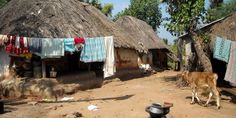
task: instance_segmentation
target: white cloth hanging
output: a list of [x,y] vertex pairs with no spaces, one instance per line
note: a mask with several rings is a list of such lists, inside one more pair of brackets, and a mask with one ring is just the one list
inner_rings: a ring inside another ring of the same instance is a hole
[[113,76],[116,71],[115,62],[114,49],[114,45],[113,36],[108,36],[110,37],[106,37],[104,38],[105,42],[106,58],[104,64],[104,69],[103,67],[104,74],[104,78],[106,78],[112,76]]

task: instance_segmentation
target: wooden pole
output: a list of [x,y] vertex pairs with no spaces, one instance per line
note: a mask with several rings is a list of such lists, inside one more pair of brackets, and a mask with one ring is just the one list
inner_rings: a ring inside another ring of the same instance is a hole
[[45,60],[42,60],[42,77],[45,78],[46,78],[46,64]]

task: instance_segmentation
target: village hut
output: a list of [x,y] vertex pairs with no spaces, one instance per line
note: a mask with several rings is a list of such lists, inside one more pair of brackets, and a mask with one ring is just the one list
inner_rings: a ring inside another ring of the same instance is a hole
[[[210,59],[212,64],[213,70],[215,72],[218,74],[219,78],[218,80],[219,84],[225,85],[227,84],[224,80],[225,75],[227,68],[227,63],[214,58],[213,57],[215,42],[216,38],[219,37],[233,41],[235,41],[236,39],[236,12],[233,13],[227,16],[214,21],[210,23],[204,25],[199,28],[198,30],[200,33],[203,32],[208,33],[210,37],[210,43],[204,44],[204,50]],[[192,43],[192,40],[188,34],[184,34],[186,35],[183,35],[178,38],[178,42],[181,42],[179,46],[179,47],[183,47],[185,54],[180,56],[180,57],[184,57],[185,66],[188,66],[187,70],[188,69],[191,71],[200,71],[196,60],[195,61],[191,60],[193,59],[192,56],[194,55],[194,51]]]
[[[138,69],[138,64],[137,60],[139,56],[139,53],[148,52],[148,49],[140,46],[137,42],[135,38],[133,38],[118,25],[117,25],[110,19],[104,15],[101,11],[90,5],[85,3],[80,2],[77,0],[65,0],[61,1],[55,0],[12,0],[0,10],[0,34],[6,34],[22,36],[28,37],[49,38],[92,37],[96,37],[113,36],[114,38],[115,53],[116,67],[117,71],[124,69]],[[72,71],[78,73],[86,72],[89,70],[101,72],[102,68],[102,63],[95,63],[89,64],[83,63],[79,61],[80,53],[76,53],[74,54],[65,54],[65,56],[61,58],[53,59],[41,59],[34,55],[30,60],[18,59],[18,57],[14,55],[10,55],[11,59],[20,60],[19,64],[26,65],[22,67],[27,70],[37,70],[36,74],[32,73],[32,71],[25,72],[21,75],[37,75],[41,75],[41,70],[43,70],[42,73],[43,77],[47,77],[50,75],[50,71],[53,67],[57,71],[57,75],[64,74]],[[11,63],[10,65],[15,65]],[[99,75],[98,73],[95,74]]]
[[139,55],[140,59],[140,63],[145,64],[149,64],[152,66],[160,68],[166,68],[167,66],[167,54],[173,59],[177,62],[177,58],[173,58],[175,57],[163,40],[162,40],[158,37],[156,32],[152,29],[152,27],[145,22],[131,16],[125,16],[120,18],[116,21],[116,24],[122,27],[125,32],[129,33],[132,39],[135,39],[135,44],[148,51],[149,52],[144,53]]

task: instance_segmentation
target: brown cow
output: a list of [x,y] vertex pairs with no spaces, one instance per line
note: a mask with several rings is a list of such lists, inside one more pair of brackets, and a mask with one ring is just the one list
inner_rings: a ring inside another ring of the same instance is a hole
[[216,86],[217,82],[218,76],[216,73],[206,72],[190,72],[186,71],[182,73],[182,79],[189,83],[192,89],[192,99],[191,104],[194,104],[195,102],[194,103],[195,97],[200,104],[200,99],[198,98],[197,93],[199,89],[203,89],[204,91],[209,90],[209,96],[207,101],[204,106],[206,106],[208,105],[211,98],[214,94],[216,96],[216,100],[217,108],[218,110],[220,107],[220,95],[218,91]]

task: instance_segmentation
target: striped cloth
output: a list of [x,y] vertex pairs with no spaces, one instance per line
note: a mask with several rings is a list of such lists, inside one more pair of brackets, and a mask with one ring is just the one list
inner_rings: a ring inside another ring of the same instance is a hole
[[219,37],[216,37],[214,52],[213,57],[219,60],[226,62],[228,62],[229,58],[229,56],[231,41],[229,40],[223,39]]
[[99,37],[95,38],[86,38],[85,40],[85,44],[81,52],[80,62],[81,61],[86,63],[91,62],[104,62],[106,58],[105,46],[103,45],[105,45],[104,41],[104,37]]
[[227,68],[224,80],[228,81],[234,84],[236,84],[236,42],[232,42],[231,45],[230,53],[229,62],[227,66]]

